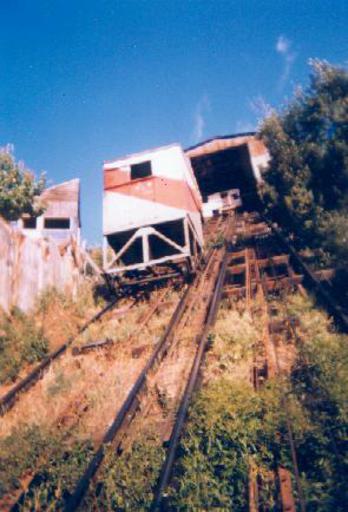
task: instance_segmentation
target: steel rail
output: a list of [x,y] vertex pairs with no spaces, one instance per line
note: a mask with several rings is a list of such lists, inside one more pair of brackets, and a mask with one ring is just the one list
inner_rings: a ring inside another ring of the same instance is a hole
[[206,256],[203,268],[196,278],[186,289],[176,308],[166,329],[160,340],[137,379],[126,399],[117,414],[113,422],[105,434],[96,452],[82,476],[80,478],[72,494],[68,499],[64,508],[64,512],[73,512],[79,508],[88,490],[90,482],[97,472],[104,458],[106,446],[115,441],[119,433],[124,431],[129,426],[137,411],[140,402],[139,395],[146,387],[147,378],[149,371],[153,369],[155,365],[161,362],[167,353],[171,346],[172,339],[175,338],[175,331],[185,312],[190,294],[201,277],[209,267],[216,249],[211,248]]
[[[135,337],[139,332],[142,329],[146,326],[156,311],[169,291],[165,289],[157,298],[153,305],[149,306],[149,310],[140,323],[130,335],[127,339],[130,341],[135,338]],[[30,489],[34,486],[38,476],[37,470],[28,484],[13,504],[10,509],[11,512],[19,512],[25,500],[27,494]],[[70,432],[65,432],[65,436]]]
[[170,342],[176,327],[185,310],[189,293],[192,289],[192,285],[187,287],[175,310],[167,327],[159,342],[141,372],[127,397],[104,436],[96,452],[85,471],[79,480],[73,492],[64,507],[65,512],[72,512],[78,509],[89,487],[90,481],[96,473],[104,458],[106,445],[112,442],[120,431],[130,423],[134,416],[138,407],[139,403],[138,395],[146,385],[147,376],[149,372],[165,355],[169,348]]
[[154,495],[154,499],[150,510],[153,511],[161,510],[162,504],[163,494],[170,480],[180,438],[186,418],[190,401],[197,384],[200,368],[207,345],[209,331],[214,324],[216,319],[218,308],[222,295],[223,286],[225,279],[229,255],[226,249],[220,267],[215,288],[210,302],[208,312],[205,320],[203,329],[199,337],[200,340],[192,366],[188,381],[181,401],[176,420],[171,436],[165,461],[161,471]]
[[[297,452],[294,437],[292,425],[290,417],[290,412],[285,394],[281,391],[281,406],[285,412],[285,419],[291,456],[298,495],[301,512],[306,512],[306,504],[299,470]],[[266,301],[267,314],[270,316],[269,299],[269,294],[265,283],[264,270],[260,268],[261,281],[261,285]],[[273,333],[270,325],[269,329],[271,341],[274,348],[276,367],[276,372],[280,377],[281,373],[281,370],[277,348],[272,337]],[[275,276],[275,271],[271,256],[267,256],[271,266],[271,271]],[[256,255],[258,256],[259,252],[259,248],[257,244],[257,237],[254,238]],[[268,250],[269,252],[269,245]]]
[[[341,465],[342,469],[344,465],[343,460],[343,456],[339,452],[334,435],[332,431],[333,429],[329,427],[328,430],[332,445],[333,450],[336,458],[338,462]],[[297,331],[296,326],[289,322],[289,328],[291,332],[298,347],[300,347],[303,343]],[[282,302],[285,311],[288,317],[290,317],[289,312],[288,302],[284,299]],[[298,284],[291,274],[290,276],[290,280],[295,288],[298,288]],[[321,391],[324,395],[327,400],[328,398],[328,392],[325,388],[321,387]],[[305,363],[305,369],[309,378],[310,378],[310,374],[308,366],[308,362]],[[278,244],[281,239],[278,238]]]
[[276,226],[266,219],[264,219],[265,221],[281,243],[289,252],[293,258],[300,267],[302,271],[314,290],[325,304],[329,312],[345,332],[348,332],[348,317],[342,310],[338,303],[324,287],[320,281],[298,253],[294,247],[286,238],[279,227]]
[[44,358],[27,376],[22,379],[4,395],[0,399],[0,416],[3,416],[14,404],[20,393],[27,390],[42,378],[44,372],[51,364],[55,360],[65,352],[68,348],[76,339],[80,335],[93,323],[100,319],[105,314],[114,307],[118,300],[117,298],[112,301],[90,319],[79,329],[75,335],[70,337],[57,349]]

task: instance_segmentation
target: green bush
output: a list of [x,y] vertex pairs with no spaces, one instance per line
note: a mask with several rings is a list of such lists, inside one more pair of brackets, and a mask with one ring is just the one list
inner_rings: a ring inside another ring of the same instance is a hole
[[[279,390],[275,387],[267,387],[260,393],[255,392],[247,385],[239,384],[221,378],[205,388],[198,394],[190,411],[186,431],[181,443],[179,461],[175,469],[175,475],[170,492],[170,504],[177,510],[209,510],[214,509],[248,511],[248,476],[251,463],[256,464],[262,473],[274,470],[277,460],[281,460],[284,465],[289,465],[289,455],[280,442],[280,438],[285,435],[285,420],[279,409]],[[260,499],[271,509],[275,502],[272,488],[266,485],[266,477]]]
[[62,434],[43,430],[35,426],[25,427],[16,428],[9,436],[0,440],[0,497],[3,497],[16,489],[20,488],[20,480],[26,473],[30,472],[31,476],[35,476],[35,482],[28,491],[20,510],[24,511],[41,510],[61,510],[67,497],[72,491],[78,479],[87,465],[93,452],[92,442],[86,441],[81,441],[70,444],[65,441]]
[[49,443],[47,433],[41,431],[35,426],[29,427],[19,427],[13,430],[10,435],[0,440],[0,498],[11,491],[20,487],[20,479],[24,473],[34,468],[39,457],[47,447]]
[[36,326],[33,318],[25,314],[16,307],[10,315],[3,318],[0,322],[0,383],[4,383],[15,379],[23,366],[27,363],[34,363],[42,359],[48,352],[48,340],[44,335],[42,329]]
[[95,501],[98,505],[97,510],[134,511],[143,511],[150,510],[153,494],[153,489],[156,483],[162,465],[164,460],[164,450],[159,446],[160,442],[156,435],[146,434],[139,440],[134,443],[131,449],[119,456],[114,451],[111,446],[107,452],[102,474],[94,491],[94,501],[90,495],[90,502]]
[[304,412],[310,419],[312,428],[308,435],[298,447],[299,461],[306,476],[306,486],[308,511],[333,511],[344,510],[348,502],[347,482],[348,466],[348,451],[347,447],[348,429],[348,405],[346,396],[348,387],[348,351],[347,336],[334,332],[331,323],[324,313],[314,309],[311,301],[298,296],[290,298],[289,307],[293,315],[298,318],[299,326],[297,330],[299,338],[298,353],[291,375],[292,391],[300,403]]
[[37,484],[32,487],[27,494],[21,510],[29,512],[35,510],[50,510],[54,511],[63,510],[67,501],[74,489],[79,478],[87,466],[93,453],[93,444],[89,441],[80,441],[70,446],[61,441],[57,443],[55,438],[52,438],[49,455],[45,463],[36,475],[36,480]]
[[[301,482],[308,512],[344,512],[348,502],[346,482],[348,471],[347,443],[347,418],[348,406],[346,398],[348,379],[348,351],[347,336],[336,333],[326,315],[313,307],[313,302],[298,295],[288,297],[284,315],[298,316],[298,352],[291,374],[270,380],[256,393],[246,381],[238,380],[239,371],[232,366],[220,363],[237,355],[238,366],[250,357],[249,348],[255,333],[234,328],[242,322],[234,322],[235,313],[222,312],[216,325],[215,338],[208,361],[207,370],[212,376],[197,395],[191,407],[185,432],[180,444],[179,455],[169,493],[170,499],[169,505],[175,510],[210,510],[214,509],[248,511],[248,495],[249,469],[255,466],[262,481],[259,503],[260,509],[278,511],[277,490],[273,474],[281,464],[294,474],[286,420],[290,418],[298,460]],[[219,373],[211,372],[212,368],[223,368]],[[298,490],[294,481],[293,489],[296,498]],[[230,319],[230,324],[228,336],[227,324]],[[231,379],[231,371],[236,376]]]

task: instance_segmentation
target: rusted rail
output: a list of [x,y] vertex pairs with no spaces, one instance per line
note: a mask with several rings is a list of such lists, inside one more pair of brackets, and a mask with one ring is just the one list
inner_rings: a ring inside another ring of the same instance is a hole
[[[154,372],[171,349],[176,337],[176,331],[182,319],[186,316],[186,312],[190,310],[195,300],[194,290],[196,285],[209,269],[218,249],[211,248],[207,256],[204,266],[193,282],[188,285],[174,312],[168,325],[160,340],[137,379],[121,408],[117,413],[111,425],[105,434],[94,456],[83,474],[79,480],[72,494],[65,504],[64,512],[73,512],[79,508],[88,490],[91,481],[96,474],[104,458],[106,446],[112,443],[115,450],[121,445],[124,434],[129,428],[139,409],[142,395],[146,391],[147,385],[147,380],[153,370]],[[194,294],[191,298],[191,290]]]
[[228,254],[226,250],[221,264],[216,284],[214,291],[200,337],[198,348],[194,359],[189,377],[180,405],[173,430],[171,436],[165,462],[162,468],[155,492],[154,499],[151,509],[153,511],[157,511],[162,509],[164,492],[170,480],[178,445],[185,421],[192,394],[197,384],[200,369],[204,353],[206,349],[209,332],[215,322],[218,308],[221,299],[228,261]]
[[186,291],[180,300],[164,334],[141,372],[122,406],[111,425],[105,434],[99,447],[84,473],[78,482],[73,493],[66,503],[65,512],[73,512],[79,507],[89,487],[90,482],[97,471],[103,460],[105,452],[105,446],[114,441],[118,433],[129,425],[133,418],[139,405],[139,394],[146,385],[146,379],[149,372],[164,356],[166,352],[169,348],[170,342],[176,327],[184,312],[191,287],[187,287]]
[[338,303],[324,287],[318,278],[314,271],[313,272],[304,261],[290,242],[286,238],[278,227],[274,224],[268,223],[270,227],[282,245],[285,246],[296,264],[300,267],[306,279],[306,281],[309,286],[319,297],[326,307],[328,311],[334,318],[337,324],[346,332],[348,332],[348,317],[342,310]]
[[[287,433],[296,485],[298,493],[298,499],[301,512],[305,512],[306,506],[299,470],[297,453],[290,413],[287,400],[285,393],[281,393],[281,406],[285,413],[285,417]],[[268,326],[269,340],[272,346],[272,350],[274,358],[275,374],[281,376],[281,370],[277,347],[273,337],[273,329],[271,319],[271,312],[269,302],[269,290],[267,286],[267,278],[264,273],[265,266],[261,265],[259,269],[261,280],[261,287],[265,303],[266,312],[268,317]],[[282,467],[278,467],[278,475],[280,487],[283,510],[289,510],[289,512],[296,512],[295,500],[293,496],[291,478],[288,470]],[[272,256],[272,244],[270,240],[267,244],[263,244],[263,250],[266,246],[267,257],[273,278],[277,278],[277,273],[275,267],[274,260]],[[256,262],[261,261],[264,254],[260,251],[260,247],[258,237],[254,237],[256,255],[257,257]],[[292,272],[289,272],[289,277],[294,287],[297,287],[297,283],[293,276]]]
[[2,397],[0,399],[0,416],[3,416],[13,406],[20,394],[33,386],[37,381],[41,379],[45,372],[50,366],[52,362],[62,355],[75,340],[80,335],[93,323],[97,321],[110,310],[114,307],[118,300],[117,298],[108,304],[90,319],[78,330],[77,334],[69,338],[57,349],[44,358],[28,375],[21,380]]
[[[298,288],[302,280],[291,268],[288,255],[277,253],[275,245],[274,235],[268,225],[248,216],[238,220],[244,248],[232,254],[229,274],[233,284],[228,284],[224,292],[226,296],[235,295],[245,297],[246,307],[254,315],[253,304],[257,296],[261,299],[263,313],[265,317],[265,327],[262,344],[258,343],[258,351],[261,347],[262,357],[258,352],[254,357],[251,378],[256,390],[262,386],[264,380],[271,376],[280,375],[281,371],[274,335],[275,324],[272,320],[269,301],[270,295],[276,292],[282,297],[283,292],[292,288]],[[286,414],[287,435],[293,466],[296,483],[298,500],[301,512],[305,512],[305,502],[299,473],[296,449],[291,421],[286,398],[284,395],[281,400],[281,406]],[[291,474],[285,467],[279,466],[277,472],[282,507],[284,511],[296,512],[296,503],[292,489]],[[257,512],[259,508],[258,500],[259,490],[258,472],[256,467],[251,464],[249,474],[249,512]]]
[[[140,319],[139,323],[134,330],[130,335],[128,339],[130,341],[135,338],[135,336],[139,334],[140,331],[144,329],[158,309],[163,300],[167,293],[166,289],[161,292],[156,299],[153,304],[150,304],[148,309],[144,315]],[[13,503],[10,508],[11,512],[19,512],[25,500],[27,494],[30,489],[35,486],[37,480],[38,471],[37,473],[37,469],[29,481],[24,487],[26,487],[21,491],[19,495]],[[81,406],[77,401],[78,407],[77,415],[79,421],[80,419],[87,408],[85,406]],[[64,434],[66,438],[69,434],[69,432],[75,424],[74,422]],[[57,424],[60,425],[60,419],[58,419]],[[65,414],[61,417],[64,418]],[[1,509],[1,502],[0,507]]]

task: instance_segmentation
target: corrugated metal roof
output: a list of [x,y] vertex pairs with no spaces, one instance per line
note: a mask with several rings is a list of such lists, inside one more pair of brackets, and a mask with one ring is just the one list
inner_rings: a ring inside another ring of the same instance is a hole
[[255,131],[251,131],[249,132],[245,132],[234,134],[227,135],[217,136],[212,137],[185,149],[185,152],[188,152],[197,148],[203,146],[208,143],[215,141],[229,139],[233,139],[241,137],[251,136],[255,136],[256,132]]
[[255,140],[255,132],[249,132],[242,134],[238,134],[231,136],[225,136],[208,139],[208,140],[186,150],[186,155],[191,158],[197,157],[210,154],[226,149],[239,146],[250,142]]
[[55,185],[44,190],[41,196],[44,200],[51,201],[79,201],[80,179],[73,179],[68,181]]
[[79,219],[80,215],[80,179],[73,179],[50,187],[43,191],[41,197],[47,205],[44,215],[46,217],[75,217]]

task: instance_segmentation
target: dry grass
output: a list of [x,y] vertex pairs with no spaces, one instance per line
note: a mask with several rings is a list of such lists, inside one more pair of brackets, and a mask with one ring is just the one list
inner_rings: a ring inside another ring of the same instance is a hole
[[[142,368],[153,346],[157,341],[169,319],[175,304],[176,294],[173,294],[172,307],[158,315],[154,315],[146,328],[142,329],[134,340],[129,337],[139,325],[137,321],[143,317],[148,304],[143,302],[135,306],[121,319],[114,310],[110,312],[99,322],[91,326],[76,342],[80,344],[97,339],[109,337],[115,342],[109,349],[101,349],[74,357],[70,351],[52,365],[42,379],[30,390],[22,395],[18,403],[2,420],[0,427],[0,437],[7,436],[17,424],[36,425],[46,428],[52,428],[58,423],[62,424],[76,406],[85,408],[83,419],[78,426],[77,435],[98,440],[122,403]],[[132,358],[132,348],[144,345],[146,347],[137,359]]]
[[[16,307],[7,317],[0,311],[0,338],[2,335],[4,340],[0,340],[0,356],[3,369],[0,390],[0,395],[5,394],[15,381],[27,375],[33,367],[48,353],[53,351],[63,344],[68,338],[75,336],[79,328],[86,320],[94,315],[100,308],[102,304],[98,304],[93,298],[93,283],[87,280],[81,287],[77,296],[74,300],[53,288],[49,288],[39,296],[33,309],[25,314]],[[44,350],[39,349],[42,345]]]
[[250,381],[250,369],[253,357],[254,346],[260,338],[262,332],[249,313],[241,308],[240,304],[234,309],[227,308],[226,304],[220,308],[218,318],[211,335],[212,343],[211,349],[207,355],[204,377],[206,381],[223,375],[229,380],[236,380],[246,382]]

